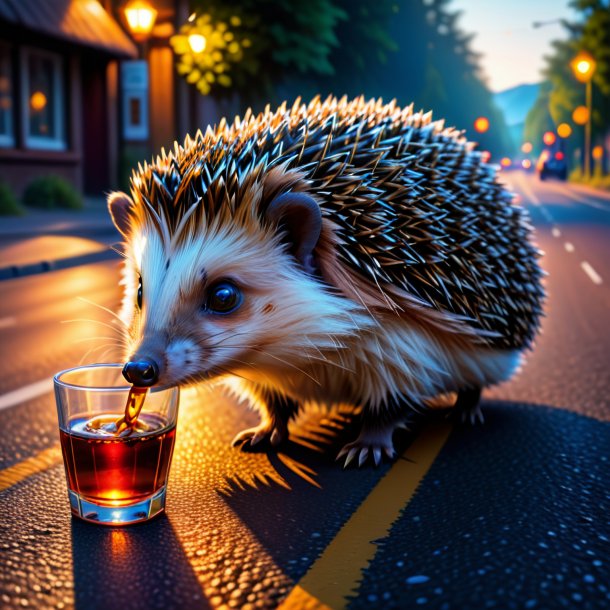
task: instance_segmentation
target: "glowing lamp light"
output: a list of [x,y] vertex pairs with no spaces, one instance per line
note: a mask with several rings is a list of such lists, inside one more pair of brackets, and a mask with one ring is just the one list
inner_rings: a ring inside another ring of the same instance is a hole
[[478,117],[474,122],[474,128],[477,132],[481,133],[485,133],[489,129],[490,123],[489,125],[489,120],[485,117]]
[[543,140],[544,144],[548,146],[552,146],[555,142],[556,141],[556,137],[554,133],[550,131],[546,132],[545,132],[543,136]]
[[585,83],[591,80],[596,68],[596,63],[592,56],[584,51],[580,51],[569,64],[574,74],[575,78],[581,82]]
[[521,164],[524,169],[530,169],[532,164],[530,159],[525,159],[523,160],[522,160]]
[[579,125],[584,125],[588,122],[589,118],[589,111],[586,106],[579,106],[573,111],[572,118],[575,123]]
[[532,142],[525,142],[521,147],[521,151],[526,154],[530,154],[533,148],[533,147],[531,143]]
[[46,107],[47,103],[47,98],[44,93],[40,92],[41,91],[36,91],[31,95],[30,100],[30,107],[35,111],[41,111]]
[[205,49],[207,45],[207,40],[203,35],[199,34],[192,34],[188,36],[188,42],[191,49],[195,53],[202,53]]
[[572,129],[569,124],[565,123],[561,123],[557,128],[557,133],[560,137],[564,139],[569,137],[572,133]]
[[602,159],[604,150],[602,146],[600,145],[594,147],[592,151],[592,155],[594,159],[598,160]]
[[500,162],[501,166],[505,168],[510,167],[511,163],[511,162],[510,158],[506,157],[503,157]]
[[144,0],[131,0],[124,8],[125,17],[131,33],[135,40],[142,41],[149,37],[155,23],[157,15],[157,10],[152,7],[149,3]]
[[564,153],[561,151],[559,151],[555,153],[555,159],[560,161],[564,159]]

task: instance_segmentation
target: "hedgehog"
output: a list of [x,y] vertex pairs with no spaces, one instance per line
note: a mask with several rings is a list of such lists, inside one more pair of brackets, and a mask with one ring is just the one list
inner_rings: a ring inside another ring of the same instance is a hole
[[407,425],[411,414],[431,407],[440,396],[454,396],[454,413],[482,420],[479,405],[481,389],[510,379],[532,347],[542,314],[544,295],[539,258],[528,217],[499,179],[497,167],[489,164],[462,133],[427,114],[376,99],[316,98],[306,105],[300,101],[255,115],[249,110],[230,124],[225,120],[137,168],[132,175],[129,195],[117,191],[108,195],[109,212],[124,240],[123,299],[120,315],[126,327],[125,378],[137,386],[181,386],[217,379],[261,413],[260,425],[239,432],[232,443],[245,449],[272,449],[288,439],[288,423],[303,407],[353,404],[360,419],[360,433],[338,453],[345,465],[375,463],[394,458],[393,432]]

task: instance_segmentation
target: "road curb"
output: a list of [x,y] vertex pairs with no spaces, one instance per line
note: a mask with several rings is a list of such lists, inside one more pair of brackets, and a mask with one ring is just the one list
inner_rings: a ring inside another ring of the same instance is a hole
[[83,265],[116,259],[118,258],[117,252],[109,249],[66,258],[38,262],[25,265],[13,265],[0,267],[0,281],[8,280],[42,273],[52,271],[60,270]]

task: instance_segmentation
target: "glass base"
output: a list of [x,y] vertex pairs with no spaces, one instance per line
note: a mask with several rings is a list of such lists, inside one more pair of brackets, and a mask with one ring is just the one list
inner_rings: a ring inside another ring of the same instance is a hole
[[120,526],[133,524],[149,520],[163,512],[165,508],[166,489],[165,485],[161,490],[146,499],[127,506],[104,506],[87,500],[72,490],[68,490],[69,497],[72,514],[88,522],[111,526]]

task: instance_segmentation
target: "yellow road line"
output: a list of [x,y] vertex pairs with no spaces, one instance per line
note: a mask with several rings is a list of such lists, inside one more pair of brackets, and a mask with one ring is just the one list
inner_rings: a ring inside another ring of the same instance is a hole
[[1,471],[0,472],[0,492],[12,486],[33,475],[48,469],[56,465],[62,461],[62,456],[60,446],[55,446],[44,450],[33,456],[28,458]]
[[355,591],[363,571],[374,557],[377,547],[372,541],[386,536],[391,526],[412,497],[422,479],[445,443],[451,431],[451,424],[435,422],[424,429],[402,456],[392,467],[341,529],[333,540],[280,606],[278,610],[343,610],[347,604],[347,596]]

